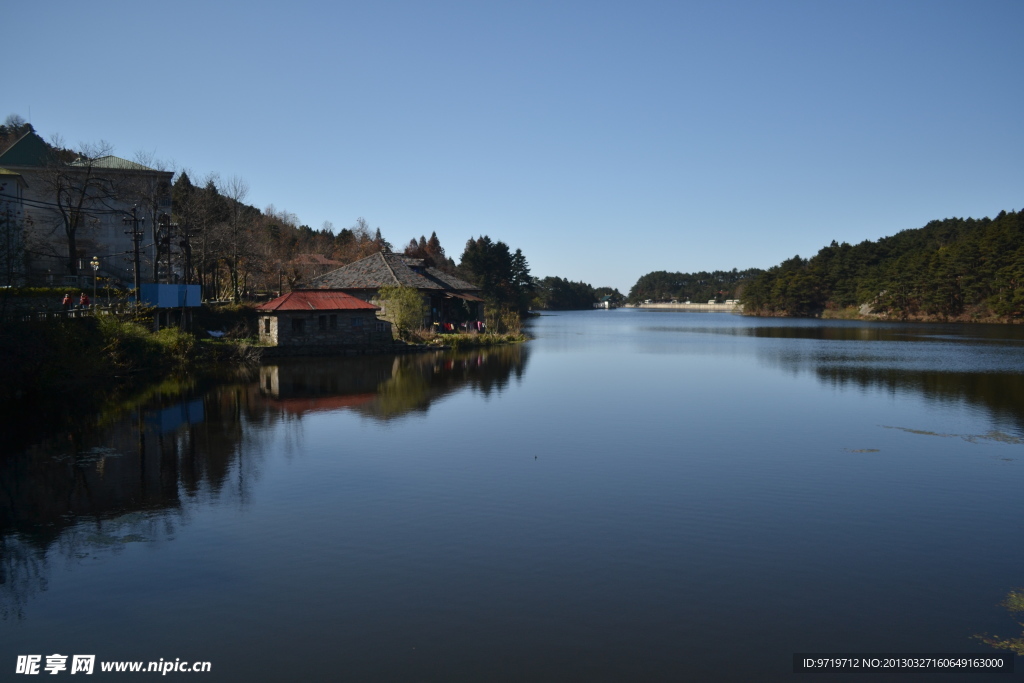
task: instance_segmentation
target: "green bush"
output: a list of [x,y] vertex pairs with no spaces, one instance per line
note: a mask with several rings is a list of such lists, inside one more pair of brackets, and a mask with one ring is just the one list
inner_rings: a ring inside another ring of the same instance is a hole
[[159,366],[162,349],[148,329],[139,323],[111,315],[96,317],[104,340],[103,353],[116,370],[128,372]]
[[162,357],[176,365],[183,366],[195,360],[197,356],[197,341],[195,336],[176,327],[166,327],[153,335],[153,340],[160,348]]
[[386,286],[379,289],[377,298],[383,309],[383,315],[392,322],[400,338],[408,340],[416,329],[423,325],[425,310],[423,298],[419,291],[413,287],[393,286]]

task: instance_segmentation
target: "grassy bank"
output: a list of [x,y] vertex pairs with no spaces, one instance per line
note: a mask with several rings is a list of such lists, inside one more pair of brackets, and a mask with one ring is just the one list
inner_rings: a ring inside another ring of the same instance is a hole
[[456,350],[460,349],[491,346],[495,345],[519,343],[527,341],[528,337],[521,333],[496,333],[472,333],[438,334],[427,343],[440,346],[446,346]]
[[173,327],[151,332],[152,319],[142,314],[135,316],[103,315],[92,317],[35,321],[7,321],[0,331],[0,403],[7,405],[17,402],[45,404],[63,395],[83,400],[134,377],[161,377],[178,372],[189,371],[240,359],[237,345],[200,341],[197,336]]
[[246,344],[200,338],[177,328],[167,328],[152,333],[152,320],[144,315],[132,317],[105,315],[77,318],[30,321],[8,320],[0,329],[0,431],[7,438],[0,446],[0,455],[37,434],[64,428],[73,433],[77,427],[88,426],[106,406],[156,392],[162,395],[179,391],[199,378],[219,376],[236,371],[245,365]]
[[529,338],[518,329],[501,333],[491,332],[441,333],[433,329],[424,328],[410,332],[405,337],[404,341],[409,343],[448,347],[454,349],[461,349],[492,346],[496,345],[526,342]]

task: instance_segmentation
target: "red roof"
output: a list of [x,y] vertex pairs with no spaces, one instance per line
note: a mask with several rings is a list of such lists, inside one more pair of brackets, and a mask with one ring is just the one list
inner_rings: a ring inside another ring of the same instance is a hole
[[301,415],[309,412],[330,411],[356,407],[373,401],[376,397],[375,393],[308,398],[297,398],[279,399],[275,402],[287,413]]
[[256,307],[260,310],[269,311],[284,311],[313,310],[320,311],[343,310],[379,310],[379,307],[340,291],[328,290],[297,290]]

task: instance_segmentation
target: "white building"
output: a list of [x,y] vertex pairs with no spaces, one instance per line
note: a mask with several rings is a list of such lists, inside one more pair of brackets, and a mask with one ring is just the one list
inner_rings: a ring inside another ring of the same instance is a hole
[[24,208],[23,200],[26,182],[20,173],[0,167],[0,286],[15,286],[24,283],[25,257],[23,238]]
[[87,285],[93,274],[87,263],[96,256],[101,264],[99,274],[129,284],[134,280],[133,258],[132,214],[139,218],[142,281],[151,281],[156,240],[153,233],[161,214],[170,214],[172,172],[160,171],[111,155],[91,157],[64,158],[33,132],[28,132],[0,156],[0,168],[21,178],[22,227],[27,265],[25,275],[30,284]]

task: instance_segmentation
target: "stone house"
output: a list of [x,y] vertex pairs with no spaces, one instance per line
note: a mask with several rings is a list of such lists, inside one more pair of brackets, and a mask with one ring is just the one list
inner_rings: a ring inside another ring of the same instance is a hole
[[343,292],[326,290],[296,290],[257,307],[260,342],[273,346],[297,348],[366,348],[392,344],[391,322],[377,319],[378,307]]
[[[424,306],[423,326],[428,327],[434,323],[455,323],[484,321],[484,313],[482,293],[478,287],[436,268],[427,266],[423,260],[393,253],[379,252],[313,279],[309,289],[341,290],[368,302],[381,303],[378,297],[379,289],[386,286],[403,286],[417,289],[423,298]],[[387,310],[381,310],[380,316],[387,318]]]

